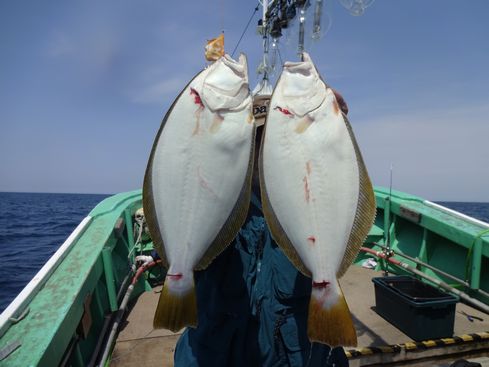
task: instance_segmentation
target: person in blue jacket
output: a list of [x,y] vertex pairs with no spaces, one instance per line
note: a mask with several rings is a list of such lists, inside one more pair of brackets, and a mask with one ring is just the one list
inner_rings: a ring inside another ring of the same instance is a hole
[[[295,366],[332,366],[341,367],[348,366],[348,361],[342,348],[334,348],[318,343],[310,343],[307,334],[307,324],[308,308],[311,290],[311,280],[299,272],[290,262],[272,238],[263,216],[261,206],[257,164],[257,160],[263,127],[258,127],[252,199],[248,215],[245,223],[234,240],[223,253],[218,256],[206,270],[195,273],[199,323],[197,328],[187,328],[178,340],[174,356],[175,367],[197,366],[202,367]],[[342,111],[347,114],[348,109],[342,97],[335,92]]]

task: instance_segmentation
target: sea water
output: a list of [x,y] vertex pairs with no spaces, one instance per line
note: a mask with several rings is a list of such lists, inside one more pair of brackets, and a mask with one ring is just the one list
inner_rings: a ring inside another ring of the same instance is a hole
[[75,194],[19,193],[0,193],[0,312],[4,310],[8,305],[62,244],[83,218],[101,201],[109,195]]
[[[8,193],[0,193],[0,312],[4,310],[8,305],[61,245],[84,217],[101,201],[109,195],[75,194]],[[438,202],[440,204],[486,222],[489,222],[489,203],[445,202]]]

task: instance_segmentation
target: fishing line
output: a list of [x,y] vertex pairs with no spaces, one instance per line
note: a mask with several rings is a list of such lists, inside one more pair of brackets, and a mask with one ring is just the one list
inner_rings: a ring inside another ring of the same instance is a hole
[[257,5],[254,10],[248,22],[245,27],[245,28],[240,37],[231,55],[231,57],[233,57],[239,45],[247,30],[252,20],[256,13],[259,9],[259,5]]
[[224,12],[225,14],[224,7],[224,0],[221,0],[220,3],[219,10],[220,16],[220,20],[221,32],[224,33],[224,17],[225,19]]
[[280,61],[280,62],[283,68],[284,63],[281,55],[280,49],[278,46],[277,49],[276,48]]

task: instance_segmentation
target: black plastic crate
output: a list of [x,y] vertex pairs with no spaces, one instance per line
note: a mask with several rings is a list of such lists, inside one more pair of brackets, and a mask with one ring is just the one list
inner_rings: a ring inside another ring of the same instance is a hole
[[416,341],[449,337],[453,335],[455,312],[455,306],[459,299],[455,296],[443,292],[410,276],[392,276],[372,278],[375,288],[376,312],[411,338]]

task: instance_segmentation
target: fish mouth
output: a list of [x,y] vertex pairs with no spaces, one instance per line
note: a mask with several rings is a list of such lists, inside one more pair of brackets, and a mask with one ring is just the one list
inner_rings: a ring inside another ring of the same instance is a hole
[[326,87],[318,73],[309,55],[304,52],[304,60],[299,62],[289,62],[285,63],[284,68],[277,87],[282,98],[284,106],[294,114],[299,117],[303,117],[307,114],[319,108],[323,103],[326,98]]
[[248,82],[248,72],[246,56],[242,53],[237,62],[228,55],[224,56],[212,65],[209,74],[204,81],[201,95],[206,105],[212,112],[239,111],[246,107],[251,101]]
[[[312,60],[308,53],[304,52],[303,55],[303,60],[301,61],[286,61],[284,64],[284,69],[288,69],[294,72],[298,72],[300,73],[308,71],[311,67],[309,65],[313,66]],[[309,66],[306,70],[304,67],[305,65]]]
[[237,74],[247,79],[247,59],[246,57],[242,52],[236,61],[230,55],[226,54],[222,57],[222,60],[224,64]]

